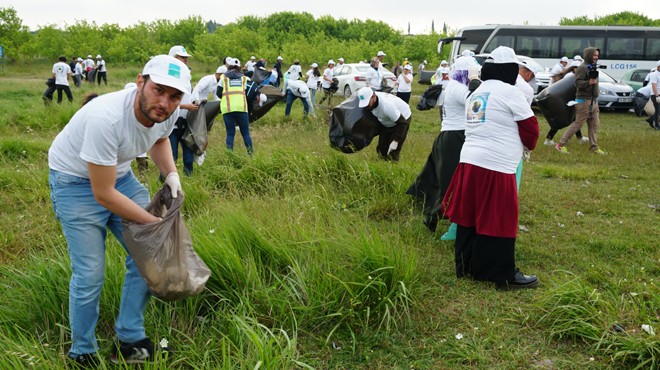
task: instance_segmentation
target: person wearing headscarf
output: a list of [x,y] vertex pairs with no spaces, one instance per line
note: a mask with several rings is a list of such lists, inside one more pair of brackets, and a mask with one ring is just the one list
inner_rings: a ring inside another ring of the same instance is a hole
[[426,163],[419,175],[406,193],[424,202],[424,223],[431,231],[435,231],[440,215],[440,204],[446,192],[459,161],[462,147],[465,140],[465,109],[466,99],[476,87],[475,85],[471,91],[468,87],[470,81],[477,79],[480,67],[476,59],[470,56],[460,56],[454,64],[452,78],[447,83],[444,98],[444,106],[441,130],[434,142]]
[[515,173],[523,153],[523,147],[534,150],[539,134],[538,122],[523,94],[515,85],[519,69],[519,63],[514,51],[509,47],[500,46],[493,51],[481,70],[482,83],[467,100],[465,114],[465,141],[460,154],[460,161],[442,202],[441,209],[450,220],[458,225],[455,243],[455,264],[457,277],[470,277],[475,280],[494,282],[499,289],[513,289],[536,288],[541,284],[536,276],[524,275],[515,265],[515,245],[518,229],[518,195]]

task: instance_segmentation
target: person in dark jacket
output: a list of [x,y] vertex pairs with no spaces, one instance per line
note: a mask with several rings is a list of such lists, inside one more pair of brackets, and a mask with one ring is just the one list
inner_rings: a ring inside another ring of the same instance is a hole
[[282,62],[283,58],[280,56],[278,56],[276,61],[273,66],[277,73],[277,79],[275,83],[275,87],[279,87],[283,74],[282,76],[282,71],[281,66],[282,68]]
[[586,122],[588,126],[588,133],[590,148],[593,153],[601,155],[608,154],[599,147],[597,141],[597,133],[599,125],[599,108],[597,100],[599,92],[597,65],[599,57],[599,49],[589,47],[584,49],[584,61],[575,71],[575,82],[576,90],[575,106],[576,118],[570,125],[554,148],[561,153],[568,154],[568,150],[566,146],[571,138]]

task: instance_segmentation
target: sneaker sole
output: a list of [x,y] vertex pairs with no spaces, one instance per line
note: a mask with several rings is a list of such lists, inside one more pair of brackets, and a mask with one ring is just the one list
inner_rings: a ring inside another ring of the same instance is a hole
[[533,282],[528,284],[520,285],[522,284],[515,284],[497,285],[497,289],[500,290],[507,291],[511,290],[530,289],[534,289],[540,286],[540,280],[538,279]]

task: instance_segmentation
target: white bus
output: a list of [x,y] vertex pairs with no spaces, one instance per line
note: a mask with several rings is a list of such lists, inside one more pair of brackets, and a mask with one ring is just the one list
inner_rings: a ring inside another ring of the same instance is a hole
[[489,53],[499,46],[507,46],[513,48],[517,54],[531,57],[545,68],[550,68],[557,63],[561,57],[566,56],[571,59],[576,55],[582,55],[584,48],[593,47],[600,49],[600,58],[598,64],[605,66],[609,75],[618,80],[628,71],[634,69],[653,69],[660,58],[660,27],[603,26],[564,26],[487,25],[461,28],[455,36],[439,40],[438,53],[444,44],[451,43],[451,51],[449,57],[452,62],[465,50],[470,50],[477,54]]

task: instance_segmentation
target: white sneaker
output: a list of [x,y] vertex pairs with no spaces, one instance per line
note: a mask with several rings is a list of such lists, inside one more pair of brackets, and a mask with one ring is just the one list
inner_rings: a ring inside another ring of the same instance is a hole
[[578,142],[581,144],[589,143],[589,138],[587,137],[582,137]]
[[549,139],[546,138],[544,142],[544,145],[549,146],[554,146],[555,144],[555,142],[553,140]]

